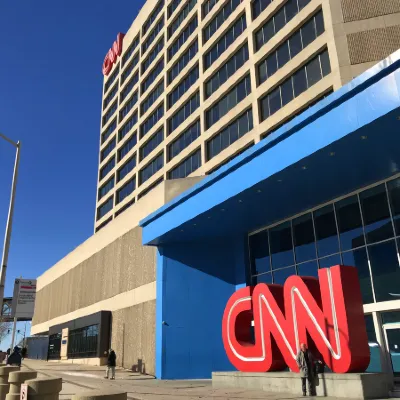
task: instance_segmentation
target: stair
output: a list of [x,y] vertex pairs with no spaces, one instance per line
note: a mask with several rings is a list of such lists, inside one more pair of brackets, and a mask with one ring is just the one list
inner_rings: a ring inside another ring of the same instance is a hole
[[395,386],[389,393],[390,397],[393,398],[400,398],[400,387],[399,385],[395,385]]

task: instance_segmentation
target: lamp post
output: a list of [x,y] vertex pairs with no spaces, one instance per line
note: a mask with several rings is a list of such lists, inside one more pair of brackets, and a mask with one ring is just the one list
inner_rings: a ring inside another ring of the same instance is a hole
[[20,142],[15,142],[10,139],[1,133],[0,132],[0,137],[16,148],[16,154],[13,174],[11,190],[11,194],[7,221],[5,233],[3,250],[1,263],[0,274],[0,305],[2,306],[3,302],[6,273],[10,243],[12,227],[13,213],[15,200],[16,188],[18,173],[19,162],[20,154]]

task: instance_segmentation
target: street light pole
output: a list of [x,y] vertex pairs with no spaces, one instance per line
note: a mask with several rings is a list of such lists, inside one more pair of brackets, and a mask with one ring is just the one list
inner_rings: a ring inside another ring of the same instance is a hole
[[20,149],[21,145],[19,141],[15,142],[8,138],[4,135],[0,133],[0,137],[9,143],[13,145],[16,149],[16,154],[12,182],[11,191],[11,195],[8,215],[5,233],[3,250],[1,263],[0,274],[0,307],[3,303],[5,282],[6,277],[6,273],[10,243],[12,227],[13,215],[15,199],[17,181],[20,155]]

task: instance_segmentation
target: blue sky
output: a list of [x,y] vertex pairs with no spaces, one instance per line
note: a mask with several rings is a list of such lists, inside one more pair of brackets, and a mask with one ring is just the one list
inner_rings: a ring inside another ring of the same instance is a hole
[[[0,66],[0,131],[14,140],[22,143],[20,168],[11,247],[7,275],[5,294],[11,296],[15,277],[22,276],[28,278],[37,277],[90,236],[93,232],[96,190],[102,81],[101,67],[105,55],[119,32],[126,32],[143,4],[143,0],[122,0],[113,2],[104,0],[24,0],[24,1],[0,1],[0,47],[2,51]],[[0,250],[2,246],[7,214],[14,157],[14,148],[0,139]],[[0,344],[0,349],[6,346],[5,342]]]

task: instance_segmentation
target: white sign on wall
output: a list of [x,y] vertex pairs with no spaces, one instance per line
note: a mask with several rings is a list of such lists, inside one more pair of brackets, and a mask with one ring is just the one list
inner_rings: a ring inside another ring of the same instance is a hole
[[14,290],[12,302],[12,306],[11,317],[14,318],[14,317],[21,318],[32,319],[34,310],[35,299],[36,295],[36,279],[15,279]]
[[26,384],[22,384],[21,387],[20,396],[20,400],[27,400],[28,394],[28,385]]

